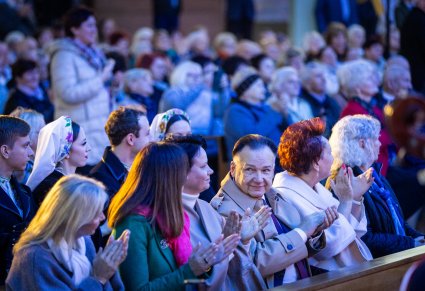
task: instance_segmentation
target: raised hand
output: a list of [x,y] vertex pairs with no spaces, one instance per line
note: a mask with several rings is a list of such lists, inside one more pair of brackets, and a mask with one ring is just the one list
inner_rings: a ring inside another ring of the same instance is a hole
[[[351,171],[351,181],[353,192],[353,197],[356,201],[360,201],[362,198],[364,194],[371,186],[374,181],[373,174],[374,169],[373,168],[369,168],[369,169],[360,175],[356,177],[355,178]],[[350,168],[348,169],[351,170]]]
[[266,226],[271,215],[271,208],[267,206],[263,206],[253,215],[251,214],[252,212],[250,208],[246,210],[242,219],[241,239],[244,244],[246,244],[260,231]]
[[225,227],[224,225],[222,233],[224,237],[225,238],[233,234],[240,234],[241,228],[242,226],[239,214],[235,211],[231,211],[229,215],[226,220]]
[[353,198],[353,191],[350,178],[350,172],[352,176],[352,171],[349,167],[347,172],[347,167],[343,164],[339,170],[335,178],[330,180],[330,184],[333,191],[340,201],[341,202],[351,201]]
[[101,77],[102,77],[103,82],[105,82],[111,78],[112,77],[112,73],[115,63],[116,62],[112,59],[108,59],[108,60],[104,68],[103,69]]
[[305,232],[308,237],[310,237],[314,234],[316,233],[316,229],[322,224],[324,223],[325,217],[325,212],[321,211],[317,212],[316,212],[304,217],[301,223],[298,227],[299,228]]
[[324,217],[323,223],[318,226],[314,234],[312,235],[314,236],[318,234],[322,231],[330,227],[339,216],[337,209],[335,206],[334,206],[327,208],[324,212],[325,216]]
[[104,284],[113,276],[117,269],[119,265],[123,262],[127,255],[129,237],[131,233],[127,230],[123,232],[123,233],[119,239],[115,240],[111,235],[107,244],[104,249],[100,248],[95,257],[93,261],[93,276],[103,284]]
[[205,247],[201,248],[201,243],[198,243],[193,249],[191,256],[189,259],[188,263],[191,269],[196,276],[202,275],[204,273],[208,272],[211,267],[215,261],[216,257],[219,247],[216,243],[211,243]]

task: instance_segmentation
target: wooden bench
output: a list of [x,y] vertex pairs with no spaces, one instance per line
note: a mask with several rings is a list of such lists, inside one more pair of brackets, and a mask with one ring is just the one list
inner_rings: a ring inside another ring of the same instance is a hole
[[402,279],[407,270],[413,263],[425,258],[425,246],[423,246],[372,260],[353,267],[349,267],[319,275],[276,288],[273,290],[284,290],[289,291],[294,290],[341,290],[345,291],[360,290],[376,290],[380,291],[395,290],[399,290]]

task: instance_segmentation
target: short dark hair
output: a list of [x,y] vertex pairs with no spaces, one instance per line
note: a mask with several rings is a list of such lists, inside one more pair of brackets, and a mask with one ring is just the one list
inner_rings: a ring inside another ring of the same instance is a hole
[[232,156],[234,157],[246,147],[248,147],[252,150],[255,150],[260,149],[264,147],[268,147],[273,153],[275,156],[277,151],[277,147],[274,142],[270,139],[266,137],[256,134],[250,134],[244,136],[238,140],[235,144],[232,152]]
[[137,138],[139,133],[140,128],[139,123],[139,118],[146,115],[142,108],[137,106],[121,106],[112,112],[109,116],[105,126],[105,131],[109,139],[112,146],[116,146],[120,144],[125,137],[132,132]]
[[18,136],[19,137],[24,137],[30,134],[30,127],[28,123],[23,120],[19,118],[5,115],[0,115],[0,145],[6,145],[12,148]]
[[186,152],[190,165],[191,168],[193,164],[193,159],[199,152],[202,147],[205,151],[207,148],[206,140],[200,135],[189,135],[187,136],[179,136],[167,137],[164,141],[177,144]]
[[260,67],[262,62],[266,59],[268,58],[272,59],[269,56],[263,53],[260,54],[255,56],[250,60],[251,64],[255,69],[259,70]]
[[12,70],[12,75],[14,80],[15,79],[18,77],[22,77],[26,72],[31,71],[37,68],[38,66],[36,62],[32,60],[24,59],[19,59],[15,61],[15,63],[11,66]]
[[198,64],[203,68],[209,64],[214,64],[213,60],[211,58],[201,55],[197,55],[191,58],[192,61]]
[[312,164],[319,161],[323,150],[322,134],[324,133],[326,126],[324,122],[319,118],[315,118],[308,120],[304,120],[290,125],[283,133],[280,140],[278,154],[281,167],[294,175],[308,174]]
[[64,19],[64,23],[65,35],[69,37],[74,37],[74,35],[72,31],[72,28],[79,28],[83,22],[85,22],[88,18],[92,16],[94,17],[94,12],[88,8],[84,6],[80,5],[71,9],[65,14]]

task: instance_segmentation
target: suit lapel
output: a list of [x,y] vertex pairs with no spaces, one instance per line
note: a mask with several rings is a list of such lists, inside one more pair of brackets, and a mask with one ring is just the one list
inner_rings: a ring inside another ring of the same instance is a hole
[[21,216],[17,207],[10,197],[9,196],[3,189],[4,188],[0,187],[0,207],[1,207],[15,214],[20,217],[22,217]]
[[[177,267],[172,251],[169,246],[165,238],[164,238],[158,233],[160,229],[155,228],[154,230],[154,234],[155,240],[157,247],[164,258],[167,262],[171,270],[175,270]],[[169,251],[165,250],[169,249]]]
[[208,237],[211,242],[214,242],[220,235],[222,230],[222,226],[217,224],[214,220],[215,219],[208,219],[211,215],[207,209],[206,208],[207,206],[202,204],[197,201],[195,205],[195,211],[197,211],[201,222]]
[[23,190],[22,186],[20,186],[16,179],[12,177],[11,182],[12,187],[15,192],[20,200],[20,201],[22,208],[23,214],[23,218],[27,218],[29,215],[32,208],[31,197]]
[[286,201],[284,199],[276,190],[272,188],[269,192],[266,193],[266,196],[269,202],[273,212],[280,222],[291,228],[297,227],[301,222],[301,218],[296,208]]

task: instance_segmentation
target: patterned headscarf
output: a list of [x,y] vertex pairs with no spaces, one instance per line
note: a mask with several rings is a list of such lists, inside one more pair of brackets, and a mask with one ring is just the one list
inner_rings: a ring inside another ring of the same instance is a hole
[[189,126],[190,125],[190,121],[189,117],[186,112],[180,109],[174,108],[169,110],[164,113],[160,113],[156,115],[151,124],[150,129],[150,134],[152,137],[154,142],[155,141],[160,141],[165,139],[165,137],[167,126],[168,123],[171,118],[176,115],[181,115],[185,117],[189,122]]
[[73,141],[72,118],[63,116],[43,127],[40,131],[37,146],[37,151],[35,156],[33,170],[26,184],[33,190],[49,175],[53,172],[58,162],[62,161],[69,153]]

